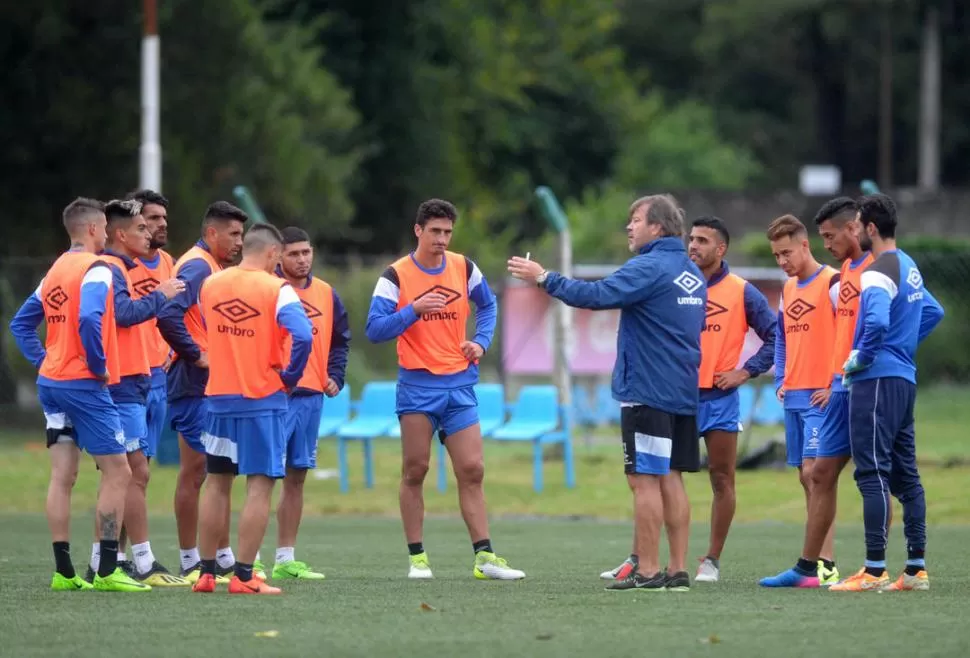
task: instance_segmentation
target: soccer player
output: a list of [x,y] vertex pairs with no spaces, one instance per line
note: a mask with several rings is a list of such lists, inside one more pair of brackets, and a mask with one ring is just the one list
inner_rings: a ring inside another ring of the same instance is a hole
[[[610,276],[595,282],[576,281],[545,270],[536,262],[516,257],[508,261],[511,275],[535,283],[553,297],[571,306],[596,310],[620,308],[621,315],[612,385],[613,398],[621,403],[621,426],[625,474],[634,499],[634,548],[627,575],[606,585],[608,590],[690,591],[690,579],[686,566],[691,512],[681,473],[699,471],[699,443],[696,420],[698,400],[698,372],[701,360],[700,344],[705,314],[706,290],[700,269],[689,258],[684,245],[684,212],[670,195],[655,195],[638,198],[630,207],[627,226],[628,246],[635,255]],[[664,524],[669,538],[669,561],[667,569],[660,568],[660,534]]]
[[860,233],[857,203],[848,197],[838,197],[825,203],[816,214],[815,223],[827,249],[842,265],[835,288],[837,298],[834,343],[831,348],[833,376],[830,389],[825,393],[821,404],[824,416],[819,431],[819,443],[811,474],[812,499],[810,503],[802,556],[793,568],[774,577],[779,586],[804,587],[829,586],[838,582],[839,575],[832,555],[832,562],[819,559],[826,537],[834,534],[833,528],[836,512],[838,478],[850,458],[848,403],[850,394],[842,385],[842,366],[849,354],[858,316],[862,273],[872,261],[868,238]]
[[[153,586],[188,586],[188,581],[169,573],[167,569],[155,560],[148,537],[146,494],[149,477],[148,453],[147,398],[150,386],[149,341],[153,328],[151,321],[165,302],[184,288],[184,284],[176,279],[164,281],[150,294],[136,301],[130,272],[136,269],[135,259],[148,253],[151,236],[139,202],[133,200],[117,201],[106,203],[107,233],[106,249],[101,259],[108,264],[112,272],[113,301],[117,328],[120,382],[108,388],[118,410],[125,441],[125,445],[132,474],[126,499],[124,528],[133,541],[134,569],[128,573],[138,581]],[[92,581],[100,561],[100,544],[95,542],[87,579]],[[123,566],[124,548],[119,548],[119,565]]]
[[319,580],[324,578],[324,574],[311,570],[306,563],[295,559],[295,544],[303,509],[305,479],[308,469],[315,469],[318,433],[325,397],[335,397],[343,387],[351,335],[346,311],[336,291],[326,282],[312,276],[313,248],[307,232],[295,226],[282,229],[283,250],[278,273],[287,281],[300,299],[312,326],[313,341],[311,353],[303,377],[290,392],[285,428],[286,444],[286,471],[277,510],[278,540],[272,576],[273,580],[291,578]]
[[[800,481],[805,493],[807,512],[812,506],[812,468],[816,458],[824,413],[823,408],[828,399],[832,375],[830,358],[835,338],[835,312],[838,290],[838,271],[818,263],[810,249],[807,230],[803,223],[792,215],[785,215],[773,221],[768,227],[767,236],[777,263],[789,277],[784,286],[778,309],[774,364],[775,394],[784,403],[787,464],[798,468]],[[778,575],[761,579],[760,584],[766,587],[790,587],[798,574],[789,570]],[[832,530],[825,537],[820,558],[834,570]]]
[[[731,272],[724,258],[729,246],[729,233],[723,221],[716,217],[701,217],[693,222],[689,240],[689,257],[701,270],[707,282],[706,322],[701,336],[700,393],[697,419],[699,433],[706,441],[709,475],[713,493],[709,548],[698,569],[695,582],[717,582],[719,578],[719,560],[736,510],[735,475],[738,432],[742,430],[739,387],[752,378],[767,372],[773,364],[776,319],[764,295],[750,283]],[[764,344],[741,366],[739,361],[749,327],[753,328]]]
[[[197,539],[200,489],[206,476],[205,449],[201,441],[207,417],[205,393],[209,364],[205,331],[197,302],[200,288],[207,277],[235,261],[241,248],[244,225],[249,218],[243,211],[224,201],[212,203],[207,209],[202,224],[202,238],[175,263],[174,274],[185,283],[185,289],[162,308],[158,315],[157,324],[162,336],[175,352],[174,360],[167,374],[167,386],[172,428],[180,437],[180,468],[175,492],[174,505],[180,548],[181,576],[192,582],[197,581],[201,568]],[[227,582],[235,561],[229,542],[227,517],[224,527],[227,533],[220,542],[218,557],[220,582]]]
[[[862,274],[860,311],[851,351],[843,367],[845,384],[849,387],[849,431],[857,485],[862,496],[866,551],[865,567],[855,575],[830,587],[830,591],[929,590],[929,581],[925,564],[926,530],[926,501],[916,462],[914,416],[916,389],[915,354],[919,343],[933,331],[945,313],[940,305],[924,286],[922,275],[913,260],[896,246],[895,235],[897,219],[895,203],[887,196],[875,193],[859,200],[859,218],[872,246],[874,261]],[[890,493],[902,503],[904,529],[908,554],[904,571],[894,583],[889,580],[885,561],[890,513]]]
[[[241,264],[211,276],[202,286],[199,303],[208,335],[209,375],[206,392],[209,402],[209,416],[203,440],[206,448],[206,467],[209,474],[202,500],[200,540],[202,572],[192,591],[213,593],[216,585],[217,545],[227,531],[232,487],[236,474],[246,476],[246,499],[239,519],[237,547],[239,554],[229,586],[230,594],[279,594],[282,590],[267,585],[263,578],[254,575],[254,562],[268,523],[272,493],[276,478],[284,477],[286,452],[285,429],[287,402],[286,392],[300,381],[312,347],[312,327],[298,296],[288,283],[274,274],[282,252],[282,239],[276,227],[264,224],[251,227],[244,239]],[[289,362],[283,370],[284,330],[292,338]]]
[[[78,197],[63,212],[63,223],[71,239],[71,248],[57,259],[33,294],[27,299],[11,322],[11,330],[23,355],[39,369],[38,394],[46,419],[51,471],[46,510],[52,538],[56,570],[50,588],[59,591],[91,589],[128,592],[150,591],[151,587],[134,581],[117,566],[119,530],[124,518],[125,500],[131,474],[126,455],[120,418],[106,386],[119,384],[120,365],[109,267],[96,255],[104,249],[106,238],[106,219],[102,202]],[[93,583],[88,583],[75,572],[69,549],[71,493],[77,474],[81,449],[92,455],[101,473],[96,515],[102,556]],[[36,332],[41,322],[46,322],[46,345],[42,345]]]
[[[399,370],[396,406],[402,437],[402,476],[399,495],[402,520],[410,557],[409,578],[425,579],[434,577],[423,544],[424,499],[423,484],[427,473],[434,432],[447,448],[458,484],[459,505],[476,555],[472,574],[479,579],[517,580],[526,577],[524,572],[510,567],[506,560],[495,555],[490,539],[483,485],[484,470],[483,447],[474,388],[479,378],[478,362],[490,345],[497,318],[496,300],[478,266],[467,257],[448,251],[458,213],[449,201],[430,199],[419,205],[414,227],[417,249],[390,265],[376,283],[365,328],[368,339],[375,343],[397,339]],[[475,334],[470,341],[466,339],[466,323],[470,310],[469,300],[477,305]]]
[[[163,248],[167,245],[167,218],[168,200],[160,194],[151,190],[141,190],[130,194],[129,198],[142,203],[142,215],[147,223],[151,235],[148,254],[135,260],[136,267],[130,272],[135,299],[149,295],[161,282],[173,278],[174,260]],[[166,371],[171,362],[171,349],[162,337],[157,328],[157,321],[153,318],[149,323],[152,329],[149,338],[149,363],[151,370],[151,384],[147,401],[147,420],[148,434],[145,454],[150,460],[156,453],[167,413],[167,386]]]

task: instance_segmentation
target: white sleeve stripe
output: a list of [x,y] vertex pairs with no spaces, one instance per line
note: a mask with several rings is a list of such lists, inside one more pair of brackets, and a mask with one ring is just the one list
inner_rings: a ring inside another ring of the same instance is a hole
[[383,277],[380,277],[374,289],[373,296],[387,299],[396,304],[398,303],[400,295],[399,287],[389,280]]
[[276,316],[278,317],[281,310],[284,307],[291,304],[301,304],[298,296],[291,286],[285,285],[280,288],[278,295],[276,307]]
[[830,300],[833,310],[833,312],[837,309],[841,284],[841,282],[837,282],[829,288],[829,296]]
[[82,280],[82,286],[92,283],[102,283],[110,288],[112,281],[112,274],[110,268],[106,265],[97,265],[89,269]]
[[472,270],[471,274],[468,279],[468,288],[469,294],[482,283],[483,277],[482,273],[478,267],[477,264],[473,264]]
[[876,287],[881,288],[887,291],[891,299],[895,298],[898,292],[898,287],[888,275],[878,271],[866,270],[861,277],[861,287],[864,292],[867,288]]
[[43,298],[42,297],[42,287],[44,282],[43,278],[38,285],[34,292],[33,295],[39,299]]

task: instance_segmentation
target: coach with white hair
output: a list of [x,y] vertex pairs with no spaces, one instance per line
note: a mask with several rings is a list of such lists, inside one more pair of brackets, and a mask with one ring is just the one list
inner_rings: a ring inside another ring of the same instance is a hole
[[[699,443],[696,422],[701,331],[705,320],[706,287],[702,273],[688,257],[684,243],[684,212],[670,195],[658,195],[639,198],[631,206],[626,230],[633,257],[610,276],[595,282],[576,281],[544,269],[539,263],[514,256],[507,264],[512,276],[533,283],[569,306],[596,310],[621,308],[616,359],[612,380],[612,396],[621,403],[621,425],[625,472],[634,497],[634,551],[622,565],[602,575],[612,580],[606,589],[689,590],[690,580],[686,568],[690,509],[681,473],[699,471]],[[660,532],[665,523],[671,552],[667,569],[661,569],[659,561]]]

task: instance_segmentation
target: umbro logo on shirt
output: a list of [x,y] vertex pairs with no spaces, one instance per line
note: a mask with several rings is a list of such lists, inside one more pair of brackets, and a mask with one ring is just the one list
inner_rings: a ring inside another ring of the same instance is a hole
[[706,306],[706,317],[709,318],[724,313],[729,310],[725,307],[712,301],[708,300]]
[[416,299],[420,299],[428,294],[435,293],[445,296],[445,305],[448,305],[456,301],[461,298],[461,293],[442,285],[435,285],[419,295]]
[[68,300],[68,296],[61,286],[57,286],[46,295],[45,300],[48,305],[55,310],[59,310]]
[[923,279],[920,273],[917,269],[914,268],[909,270],[906,281],[909,285],[915,289],[922,287],[923,283]]
[[704,301],[701,297],[697,297],[693,294],[704,285],[704,281],[695,275],[687,271],[684,271],[674,279],[673,283],[682,289],[688,295],[677,298],[678,304],[683,305],[704,305]]
[[160,282],[156,279],[152,277],[149,277],[133,283],[133,290],[141,296],[146,296],[153,292],[158,286]]
[[322,312],[311,304],[304,300],[301,300],[301,303],[309,319],[311,319],[322,316]]
[[859,296],[860,292],[857,287],[847,280],[840,283],[839,294],[839,301],[843,304],[847,304]]
[[235,324],[258,317],[262,314],[258,311],[241,299],[235,298],[215,305],[212,309]]
[[800,320],[817,307],[801,299],[797,299],[787,306],[785,312],[791,319],[797,322]]

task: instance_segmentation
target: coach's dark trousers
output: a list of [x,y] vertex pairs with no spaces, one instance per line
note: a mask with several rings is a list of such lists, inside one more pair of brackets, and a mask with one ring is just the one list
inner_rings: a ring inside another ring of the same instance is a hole
[[887,544],[891,493],[902,503],[904,529],[909,551],[924,551],[926,542],[926,508],[924,491],[917,468],[915,447],[914,416],[916,385],[902,378],[883,378],[853,382],[850,388],[850,433],[852,457],[855,464],[855,478],[863,500],[867,561],[884,561]]

